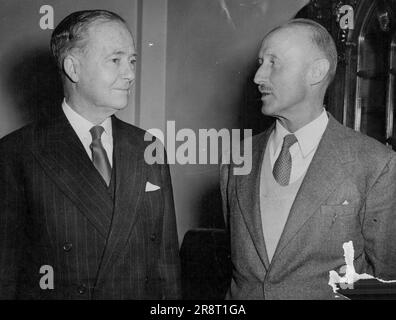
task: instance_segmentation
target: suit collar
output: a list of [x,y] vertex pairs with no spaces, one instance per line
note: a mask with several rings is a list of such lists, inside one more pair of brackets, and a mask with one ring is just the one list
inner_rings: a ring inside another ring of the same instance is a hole
[[[294,133],[297,139],[300,150],[304,158],[308,156],[312,152],[316,149],[327,126],[328,122],[328,116],[324,108],[323,112],[315,119],[306,125],[295,132]],[[279,150],[282,144],[283,144],[283,140],[286,135],[291,134],[287,129],[282,126],[278,120],[277,120],[271,141],[273,152],[274,154],[279,147]]]
[[[95,125],[75,111],[64,99],[62,103],[62,109],[67,119],[78,136],[82,141],[85,136],[91,139],[90,129]],[[104,133],[111,137],[112,137],[112,121],[111,117],[106,118],[102,123],[98,124],[104,128]]]
[[[90,132],[91,128],[95,126],[93,123],[86,119],[69,106],[64,99],[62,105],[62,109],[68,121],[83,145],[89,157],[91,154],[90,146],[92,142],[92,136]],[[112,122],[111,117],[107,117],[100,125],[105,129],[101,137],[103,145],[106,150],[111,166],[113,165],[113,143]]]

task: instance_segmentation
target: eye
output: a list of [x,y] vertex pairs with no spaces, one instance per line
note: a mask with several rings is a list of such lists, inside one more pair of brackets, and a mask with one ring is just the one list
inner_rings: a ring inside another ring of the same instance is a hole
[[130,64],[135,65],[137,61],[135,60],[137,59],[131,59],[130,62]]
[[113,58],[110,60],[114,63],[118,64],[120,61],[120,59],[118,58]]

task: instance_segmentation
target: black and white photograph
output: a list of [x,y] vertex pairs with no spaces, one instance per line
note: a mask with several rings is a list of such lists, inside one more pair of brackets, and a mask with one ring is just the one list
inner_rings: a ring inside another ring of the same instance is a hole
[[396,300],[396,18],[396,0],[0,0],[0,300],[94,300],[141,301],[132,305],[143,310],[142,318],[224,316],[234,319],[250,316],[252,300],[261,301],[254,309],[267,305],[265,300]]

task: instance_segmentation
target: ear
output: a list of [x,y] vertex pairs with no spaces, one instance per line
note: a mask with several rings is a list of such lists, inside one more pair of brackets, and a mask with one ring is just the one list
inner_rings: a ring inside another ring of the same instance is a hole
[[323,81],[328,73],[330,68],[330,64],[328,60],[324,58],[320,59],[318,59],[314,61],[311,65],[308,75],[309,84],[311,85],[315,85]]
[[71,55],[67,55],[64,60],[63,63],[63,68],[66,75],[69,79],[71,81],[76,84],[79,80],[78,72],[79,68],[79,62],[77,58],[75,56]]

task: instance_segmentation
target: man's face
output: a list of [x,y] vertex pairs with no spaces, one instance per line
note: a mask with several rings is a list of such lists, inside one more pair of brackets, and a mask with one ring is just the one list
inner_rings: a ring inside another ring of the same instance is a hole
[[299,28],[283,28],[270,33],[263,41],[259,54],[259,60],[260,66],[255,75],[254,81],[262,95],[262,111],[265,115],[289,118],[294,114],[299,111],[301,106],[303,106],[307,97],[308,89],[308,85],[306,77],[312,54],[312,44],[307,32]]
[[104,108],[106,112],[116,111],[126,107],[130,90],[135,78],[135,68],[136,54],[133,39],[127,28],[121,23],[114,21],[98,22],[90,26],[87,32],[87,42],[84,51],[79,57],[80,64],[77,86],[78,93],[83,102],[90,107]]

